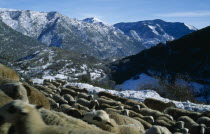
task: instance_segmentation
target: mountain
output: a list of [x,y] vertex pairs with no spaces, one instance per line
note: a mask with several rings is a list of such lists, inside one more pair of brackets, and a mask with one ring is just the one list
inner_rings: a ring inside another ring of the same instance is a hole
[[[210,26],[205,28],[184,36],[179,39],[166,43],[166,45],[161,43],[156,46],[152,47],[137,54],[112,63],[110,66],[112,70],[112,80],[119,84],[118,89],[129,87],[133,89],[135,86],[137,90],[146,88],[153,89],[166,96],[170,95],[174,98],[180,99],[181,97],[187,99],[196,97],[196,100],[207,103],[210,103],[210,96],[209,92],[210,86],[210,46],[209,48],[210,40],[209,36],[210,34]],[[167,92],[162,92],[165,90]]]
[[196,31],[198,30],[194,27],[183,23],[177,22],[171,23],[173,22],[166,22],[162,20],[158,19],[154,20],[149,20],[136,22],[124,23],[118,23],[113,26],[124,32],[125,34],[134,39],[141,42],[148,47],[154,46],[155,45],[161,42],[164,42],[180,38],[181,37],[192,32]]
[[22,57],[23,57],[40,50],[46,47],[45,46],[45,45],[41,43],[34,39],[24,35],[14,30],[8,26],[0,20],[0,56],[1,62],[10,61],[15,61]]
[[113,78],[117,83],[121,83],[126,80],[138,74],[143,73],[156,72],[156,74],[169,75],[175,75],[176,73],[183,74],[187,74],[194,80],[198,80],[209,83],[210,77],[209,70],[210,72],[210,59],[207,57],[210,57],[210,46],[209,48],[210,40],[209,36],[210,32],[210,26],[205,28],[197,31],[187,35],[179,39],[169,42],[165,46],[161,43],[156,46],[152,47],[137,54],[112,63],[113,74]]
[[118,29],[114,27],[109,25],[105,25],[104,23],[100,22],[94,23],[98,20],[93,19],[95,18],[90,19],[86,19],[82,21],[76,19],[72,19],[68,17],[62,15],[57,12],[49,12],[47,13],[43,12],[39,12],[27,10],[26,11],[20,10],[0,9],[0,17],[4,23],[11,27],[15,30],[23,34],[33,38],[37,39],[48,46],[54,46],[62,48],[68,50],[72,50],[78,52],[82,54],[88,54],[95,57],[102,58],[111,58],[111,59],[115,58],[124,57],[130,55],[135,54],[145,49],[145,46],[137,41],[133,40],[128,36]]

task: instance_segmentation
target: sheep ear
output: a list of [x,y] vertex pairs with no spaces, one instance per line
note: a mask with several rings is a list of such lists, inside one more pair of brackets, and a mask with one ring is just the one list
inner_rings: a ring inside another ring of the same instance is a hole
[[37,105],[35,106],[37,110],[38,109],[39,109],[43,107],[42,105]]
[[96,120],[100,122],[103,120],[99,117],[95,117],[97,116],[93,117],[93,120]]
[[110,127],[114,127],[110,122],[106,122],[106,124],[112,126]]

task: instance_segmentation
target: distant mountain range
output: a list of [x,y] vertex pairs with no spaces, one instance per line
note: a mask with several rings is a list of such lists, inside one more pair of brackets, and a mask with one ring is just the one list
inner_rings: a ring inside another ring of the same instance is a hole
[[78,52],[82,54],[86,54],[102,59],[109,59],[122,58],[131,55],[135,54],[160,42],[164,42],[167,40],[172,40],[180,37],[196,30],[194,27],[186,25],[182,23],[172,23],[161,21],[163,20],[146,21],[131,23],[123,23],[115,24],[114,26],[106,24],[98,19],[96,18],[89,18],[82,20],[72,19],[68,17],[64,16],[57,12],[41,12],[26,10],[0,9],[0,17],[2,21],[15,30],[23,34],[38,40],[45,44],[48,46],[54,46],[59,47],[64,49]]
[[118,23],[114,25],[114,26],[122,31],[127,35],[133,39],[143,43],[145,46],[149,47],[154,46],[161,42],[164,42],[172,40],[177,39],[185,35],[195,31],[198,30],[194,27],[183,23],[177,22],[166,22],[162,20],[158,19],[154,20],[149,20],[136,22],[124,23]]
[[123,57],[137,53],[146,48],[142,44],[138,42],[133,40],[126,35],[121,31],[110,25],[103,24],[102,22],[96,23],[91,22],[91,20],[87,21],[87,19],[82,21],[76,19],[72,19],[68,17],[62,15],[57,12],[48,12],[50,13],[32,11],[26,10],[27,11],[17,10],[0,10],[0,16],[2,21],[17,31],[22,33],[30,37],[37,39],[48,46],[54,46],[70,50],[76,51],[82,54],[88,54],[100,58],[116,58]]

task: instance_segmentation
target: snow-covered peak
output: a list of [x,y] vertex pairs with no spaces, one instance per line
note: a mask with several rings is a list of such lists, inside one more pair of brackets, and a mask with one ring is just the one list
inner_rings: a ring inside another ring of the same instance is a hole
[[185,24],[184,25],[188,27],[190,30],[194,30],[197,31],[198,29],[193,26],[192,26],[188,24],[183,23]]
[[103,23],[100,19],[93,17],[89,18],[87,18],[83,20],[84,22],[93,23],[98,23],[102,22]]
[[92,17],[84,19],[81,21],[93,24],[97,24],[103,26],[107,26],[109,25],[105,23],[99,19],[94,17]]

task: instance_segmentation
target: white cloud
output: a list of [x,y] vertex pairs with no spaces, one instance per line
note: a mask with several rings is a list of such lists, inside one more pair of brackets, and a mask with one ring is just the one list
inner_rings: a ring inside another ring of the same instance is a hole
[[84,18],[94,17],[99,19],[103,19],[104,18],[100,15],[89,13],[83,13],[85,14],[81,14],[81,16],[84,20]]
[[205,17],[210,16],[210,11],[196,11],[194,12],[177,12],[169,13],[157,14],[154,16],[163,17]]

